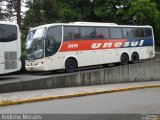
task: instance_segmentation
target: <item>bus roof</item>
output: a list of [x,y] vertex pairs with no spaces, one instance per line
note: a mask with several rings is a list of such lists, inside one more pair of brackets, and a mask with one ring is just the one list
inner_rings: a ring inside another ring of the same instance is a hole
[[12,25],[16,25],[17,27],[17,23],[6,21],[0,21],[0,24]]
[[96,26],[94,27],[98,26],[102,26],[107,27],[107,26],[110,27],[116,27],[114,26],[119,27],[140,27],[153,28],[149,25],[138,25],[140,26],[136,25],[119,25],[115,23],[108,23],[94,22],[71,22],[67,23],[57,23],[47,24],[32,28],[29,30],[34,30],[35,29],[47,27],[48,29],[48,27],[60,25],[65,26]]
[[118,25],[115,23],[108,23],[94,22],[73,22],[69,23],[72,24],[85,25],[96,25],[100,26],[109,25]]

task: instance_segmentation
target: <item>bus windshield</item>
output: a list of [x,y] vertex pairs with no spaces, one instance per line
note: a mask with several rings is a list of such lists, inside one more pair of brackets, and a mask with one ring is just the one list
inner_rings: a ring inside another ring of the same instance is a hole
[[29,31],[27,38],[27,42],[28,41],[33,39],[33,35],[34,35],[36,30],[31,30],[33,31]]
[[32,40],[35,38],[40,38],[44,37],[46,32],[46,28],[40,28],[38,29],[37,29],[29,31],[27,38],[27,41]]
[[46,32],[46,28],[39,28],[41,29],[36,29],[38,30],[34,31],[33,39],[36,38],[40,38],[44,37]]
[[33,39],[33,40],[28,50],[27,49],[28,56],[27,54],[27,59],[30,60],[38,59],[43,58],[44,54],[44,39],[42,38],[39,39],[38,37],[37,39]]
[[41,28],[37,29],[29,31],[27,38],[27,44],[26,49],[29,49],[33,40],[34,39],[39,38],[43,38],[44,37],[46,32],[46,28]]
[[[61,26],[55,26],[48,28],[47,33],[45,28],[44,30],[44,28],[42,29],[38,29],[34,31],[32,31],[32,35],[34,36],[29,36],[28,38],[32,39],[30,44],[27,50],[28,56],[27,54],[27,59],[30,60],[41,59],[39,58],[47,57],[51,56],[57,52],[60,46],[62,37],[62,31]],[[44,55],[45,52],[45,57]],[[46,33],[46,35],[44,34]],[[28,40],[27,42],[29,42]],[[44,44],[45,42],[45,46]],[[30,32],[31,34],[31,31]]]

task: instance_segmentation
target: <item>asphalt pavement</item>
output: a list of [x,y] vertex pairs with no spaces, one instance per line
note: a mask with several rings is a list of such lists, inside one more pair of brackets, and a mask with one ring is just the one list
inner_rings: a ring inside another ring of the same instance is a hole
[[4,93],[0,94],[0,106],[4,106],[16,104],[33,102],[49,100],[54,99],[58,99],[75,97],[91,95],[97,94],[108,93],[120,92],[132,90],[148,88],[155,88],[160,87],[160,81],[152,81],[148,82],[144,82],[128,83],[111,84],[101,85],[88,86],[76,87],[65,88],[49,89],[42,90],[30,91],[16,92],[8,93]]
[[146,89],[143,89],[131,91],[120,92],[104,94],[95,95],[89,96],[72,98],[64,99],[53,100],[41,102],[23,104],[11,106],[3,107],[0,108],[0,113],[10,113],[15,114],[19,113],[24,114],[22,113],[33,114],[61,114],[156,114],[160,113],[160,88],[150,88]]

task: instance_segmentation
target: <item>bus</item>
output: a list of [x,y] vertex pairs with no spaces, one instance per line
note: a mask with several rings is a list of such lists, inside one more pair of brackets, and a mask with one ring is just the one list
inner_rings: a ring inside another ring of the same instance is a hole
[[79,67],[115,63],[120,63],[121,65],[125,65],[131,62],[133,64],[137,63],[141,60],[152,59],[155,57],[155,50],[153,30],[151,26],[147,25],[143,26],[123,25],[120,25],[113,23],[75,22],[71,23],[60,23],[48,24],[36,27],[31,29],[28,34],[27,41],[29,43],[27,47],[27,57],[25,65],[27,71],[47,71],[54,70],[63,69],[67,72],[71,72],[75,71]]
[[21,51],[21,46],[20,37],[19,28],[17,24],[16,23],[0,21],[0,74],[10,73],[13,72],[17,71],[21,69],[21,63],[20,59]]

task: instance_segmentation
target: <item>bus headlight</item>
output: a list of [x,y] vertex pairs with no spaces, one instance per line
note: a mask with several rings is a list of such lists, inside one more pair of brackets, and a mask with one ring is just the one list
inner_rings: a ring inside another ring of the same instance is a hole
[[40,62],[35,65],[40,65],[44,64],[44,62]]

